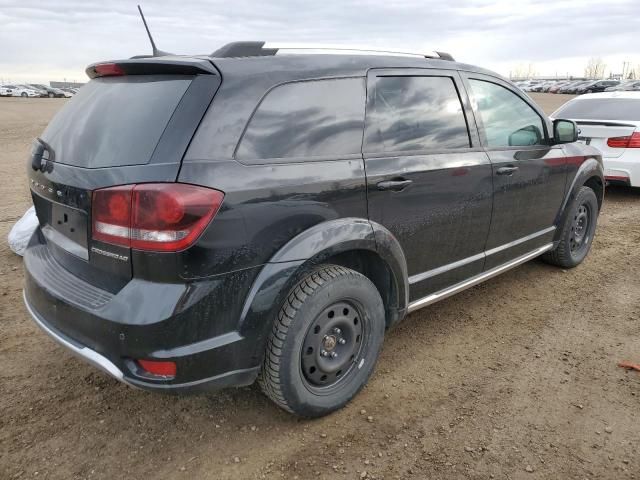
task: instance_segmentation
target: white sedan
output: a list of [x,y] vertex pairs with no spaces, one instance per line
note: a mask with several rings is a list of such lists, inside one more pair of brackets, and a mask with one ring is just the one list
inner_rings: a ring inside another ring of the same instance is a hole
[[11,85],[0,85],[0,96],[12,96],[13,89],[17,88],[16,87]]
[[41,97],[43,92],[30,88],[23,85],[17,85],[12,91],[12,96],[17,97],[24,97],[22,98],[31,97]]
[[565,104],[552,114],[552,118],[562,118],[574,120],[579,128],[579,141],[594,146],[602,152],[605,170],[605,177],[609,182],[627,185],[640,188],[640,92],[628,91],[603,92],[602,93],[586,94],[575,98]]

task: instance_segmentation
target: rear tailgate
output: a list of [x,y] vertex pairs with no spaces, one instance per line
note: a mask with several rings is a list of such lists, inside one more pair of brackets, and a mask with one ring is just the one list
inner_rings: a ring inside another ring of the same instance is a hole
[[[131,251],[127,248],[95,241],[91,238],[91,199],[93,190],[117,185],[154,182],[175,182],[184,153],[221,81],[210,63],[198,71],[193,62],[187,62],[181,74],[180,61],[159,59],[119,61],[108,77],[95,78],[79,91],[54,118],[34,145],[29,163],[30,187],[40,226],[39,237],[49,256],[75,275],[96,286],[115,292],[132,277]],[[92,65],[87,73],[95,72]]]
[[579,128],[579,141],[593,146],[602,152],[604,158],[616,158],[621,156],[625,149],[623,148],[611,148],[607,142],[609,138],[626,137],[631,135],[636,129],[635,125],[627,124],[623,122],[599,121],[576,121]]

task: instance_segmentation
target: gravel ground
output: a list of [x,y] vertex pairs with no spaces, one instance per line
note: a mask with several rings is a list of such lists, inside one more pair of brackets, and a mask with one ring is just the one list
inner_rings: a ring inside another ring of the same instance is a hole
[[[620,360],[640,361],[640,191],[610,188],[607,193],[594,246],[588,259],[578,268],[566,272],[535,261],[414,314],[389,333],[377,369],[367,388],[345,409],[321,420],[299,420],[273,407],[255,387],[233,389],[210,395],[176,397],[140,392],[120,384],[73,357],[39,331],[26,314],[22,301],[22,260],[11,253],[3,239],[0,250],[0,479],[35,478],[66,479],[172,478],[224,479],[335,478],[418,479],[640,479],[639,373],[617,367]],[[12,224],[29,206],[25,163],[31,139],[40,133],[64,99],[1,99],[0,104],[0,162],[3,172],[0,234],[4,240]],[[534,94],[535,98],[549,113],[566,100],[566,96]]]

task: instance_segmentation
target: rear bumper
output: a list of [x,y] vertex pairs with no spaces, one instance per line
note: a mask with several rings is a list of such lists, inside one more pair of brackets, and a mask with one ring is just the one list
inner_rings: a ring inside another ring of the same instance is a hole
[[612,182],[621,183],[636,187],[640,187],[640,150],[636,149],[629,149],[623,153],[620,157],[614,158],[603,157],[603,161],[605,169],[605,179]]
[[89,348],[74,341],[52,327],[31,307],[26,297],[26,292],[23,292],[24,303],[34,322],[48,335],[59,344],[69,350],[73,354],[121,382],[136,388],[153,391],[162,391],[170,393],[193,393],[216,390],[227,387],[249,385],[253,383],[258,373],[259,367],[231,371],[208,378],[180,384],[161,384],[146,382],[142,380],[128,377],[113,363],[106,357]]
[[[92,306],[89,296],[95,288],[78,278],[74,277],[53,259],[43,254],[44,245],[32,243],[25,253],[25,304],[35,323],[51,337],[74,354],[120,381],[142,389],[169,392],[193,392],[215,390],[223,387],[248,385],[254,382],[259,370],[260,359],[255,356],[255,338],[239,331],[238,319],[242,302],[235,300],[233,296],[244,298],[253,278],[251,272],[234,272],[204,281],[172,285],[133,280],[117,293],[105,292],[103,300]],[[135,361],[137,359],[172,361],[177,364],[177,375],[172,378],[157,378],[143,371]],[[67,288],[75,290],[75,296],[65,292]]]

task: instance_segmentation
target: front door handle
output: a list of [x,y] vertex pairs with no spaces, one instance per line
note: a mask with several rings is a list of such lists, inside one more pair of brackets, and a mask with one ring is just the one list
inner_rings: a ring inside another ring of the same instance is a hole
[[506,167],[502,167],[497,169],[496,173],[498,174],[496,175],[505,175],[510,176],[514,174],[518,169],[519,171],[519,167],[515,166],[508,166]]
[[412,183],[412,180],[404,179],[398,179],[394,180],[384,181],[377,183],[377,189],[383,191],[385,190],[400,191],[404,189]]

